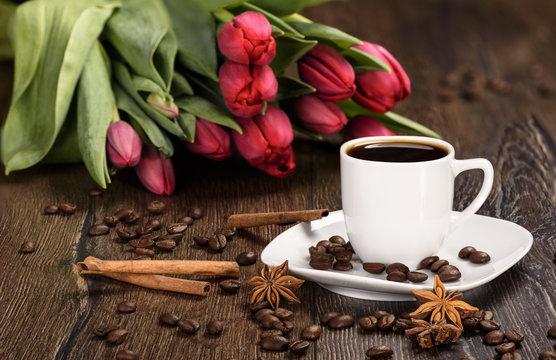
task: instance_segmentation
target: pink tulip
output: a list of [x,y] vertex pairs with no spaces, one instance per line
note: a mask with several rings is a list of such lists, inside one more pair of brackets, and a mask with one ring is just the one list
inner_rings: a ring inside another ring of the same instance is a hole
[[358,87],[353,97],[357,103],[371,111],[377,113],[384,113],[388,111],[398,102],[406,98],[410,93],[410,81],[404,70],[395,58],[385,49],[378,45],[366,42],[362,45],[356,46],[356,48],[376,57],[386,63],[391,69],[391,73],[379,71],[372,71],[357,73],[355,82]]
[[360,115],[350,120],[345,128],[344,141],[352,140],[352,139],[371,136],[392,136],[397,135],[385,127],[379,121],[372,117],[368,116]]
[[305,95],[296,100],[294,107],[294,113],[304,127],[315,133],[322,134],[332,134],[340,131],[348,121],[344,113],[336,103],[328,101],[324,101],[313,95]]
[[233,22],[226,23],[222,28],[217,38],[220,51],[229,59],[235,62],[243,64],[264,65],[271,63],[275,56],[276,52],[276,43],[274,39],[271,35],[272,31],[271,25],[264,15],[258,12],[252,11],[247,11],[233,18]]
[[137,175],[142,184],[150,191],[158,195],[168,195],[172,194],[175,188],[175,178],[173,166],[171,160],[166,158],[153,146],[149,144],[144,144],[141,159],[136,169]]
[[113,165],[119,168],[123,168],[127,166],[133,167],[137,165],[141,157],[141,150],[142,144],[140,138],[131,125],[124,121],[116,121],[110,125],[107,134],[107,144],[106,144],[108,156]]
[[244,133],[232,132],[232,138],[240,154],[253,166],[271,175],[279,178],[283,178],[293,173],[296,166],[294,162],[293,150],[291,146],[293,139],[293,130],[288,117],[284,111],[277,107],[268,104],[265,115],[259,115],[252,118],[236,118]]
[[239,64],[231,61],[227,61],[221,67],[219,73],[220,86],[226,105],[234,115],[242,117],[251,117],[261,112],[264,101],[270,101],[274,100],[278,88],[278,84],[273,72],[269,66],[259,66]]
[[197,118],[196,125],[195,139],[194,143],[185,143],[190,152],[201,154],[208,158],[215,160],[222,160],[231,157],[231,142],[229,133],[225,128],[201,118]]
[[345,100],[351,97],[355,90],[355,86],[354,82],[355,76],[352,66],[334,49],[326,45],[317,45],[306,54],[298,63],[298,72],[301,79],[305,82],[315,87],[317,91],[315,95],[324,100],[331,101]]

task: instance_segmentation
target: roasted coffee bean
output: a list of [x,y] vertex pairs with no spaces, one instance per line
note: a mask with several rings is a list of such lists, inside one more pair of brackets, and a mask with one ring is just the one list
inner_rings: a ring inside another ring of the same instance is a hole
[[320,241],[316,244],[316,247],[322,246],[327,249],[327,252],[329,248],[332,243],[328,240],[322,240]]
[[384,316],[379,319],[378,320],[378,324],[377,326],[379,330],[384,330],[382,331],[390,330],[393,328],[396,322],[396,318],[394,315],[390,314]]
[[334,263],[333,268],[334,270],[341,271],[348,271],[353,269],[353,265],[348,261],[338,261]]
[[241,284],[239,280],[232,279],[228,279],[220,282],[219,285],[222,290],[226,292],[234,292],[232,293],[238,292],[241,286]]
[[378,324],[378,320],[376,317],[372,316],[367,316],[358,319],[358,322],[361,328],[366,331],[370,331],[376,329]]
[[327,250],[328,250],[329,253],[334,254],[338,252],[341,252],[345,251],[344,245],[343,247],[342,245],[335,243],[330,243],[330,244]]
[[142,235],[145,234],[151,233],[155,230],[160,229],[162,225],[159,219],[150,219],[143,225],[141,225],[137,227],[137,232]]
[[147,206],[147,210],[152,214],[162,214],[166,209],[166,205],[164,202],[158,201],[151,201]]
[[502,355],[508,353],[512,353],[515,351],[516,347],[515,343],[511,342],[505,342],[507,343],[502,343],[498,345],[495,347],[495,351],[500,355]]
[[193,236],[193,239],[195,243],[199,246],[207,246],[208,244],[209,238],[204,236]]
[[393,271],[388,274],[386,278],[388,281],[403,282],[407,280],[407,274],[400,271]]
[[463,357],[458,360],[480,360],[476,357],[471,355],[467,355]]
[[281,336],[275,336],[267,336],[263,338],[262,338],[260,343],[263,350],[276,351],[283,351],[287,350],[289,343],[289,342],[285,337]]
[[319,270],[326,270],[332,267],[334,261],[334,257],[332,254],[326,253],[315,253],[311,255],[309,265],[313,268]]
[[439,260],[439,257],[437,256],[431,256],[424,258],[420,263],[420,267],[423,268],[429,269],[433,263]]
[[547,336],[551,338],[556,339],[556,325],[554,325],[548,330],[547,335]]
[[386,273],[389,274],[395,271],[399,271],[400,272],[405,273],[409,272],[409,268],[405,265],[401,263],[397,262],[391,264],[386,267]]
[[275,322],[274,325],[274,329],[277,329],[281,331],[285,337],[288,337],[291,332],[293,331],[294,325],[291,321],[285,320],[287,321],[279,322]]
[[381,263],[373,262],[365,262],[367,263],[363,263],[363,269],[367,272],[374,274],[378,274],[382,273],[385,269],[385,265]]
[[119,221],[123,221],[127,216],[129,214],[134,211],[130,210],[132,209],[118,209],[114,214],[114,215]]
[[[179,320],[177,323],[178,328],[184,333],[189,334],[195,334],[198,330],[200,327],[200,325],[198,321],[191,319],[182,319],[184,320]],[[207,332],[208,330],[208,324],[207,326]]]
[[135,239],[139,236],[138,235],[135,231],[129,230],[122,228],[118,227],[116,230],[116,232],[119,238],[125,241],[129,241],[130,240]]
[[342,237],[338,235],[334,235],[329,238],[329,241],[332,243],[340,244],[340,245],[344,246],[346,245],[346,241]]
[[160,237],[161,236],[159,232],[150,232],[152,233],[143,234],[140,238],[140,240],[146,240],[159,241]]
[[414,271],[412,272],[408,272],[407,275],[407,280],[408,280],[414,283],[420,283],[425,281],[428,279],[428,275],[424,273],[420,272],[416,272]]
[[392,314],[386,311],[382,310],[376,310],[371,314],[374,316],[378,319],[382,318],[383,317],[388,315],[392,315]]
[[492,320],[494,319],[494,315],[493,312],[486,310],[488,311],[483,311],[482,314],[481,319],[484,320]]
[[35,243],[31,241],[26,241],[22,243],[20,247],[19,252],[24,253],[30,253],[34,252],[35,248]]
[[478,318],[473,317],[469,317],[462,320],[462,323],[465,330],[469,331],[473,331],[477,329],[481,320]]
[[226,247],[227,243],[226,237],[223,235],[214,235],[209,238],[208,243],[209,248],[214,251],[219,252],[224,251],[222,250]]
[[118,345],[122,343],[125,339],[127,337],[128,331],[124,329],[119,328],[111,331],[106,335],[106,341],[110,343]]
[[450,265],[445,265],[443,269],[438,274],[440,278],[441,281],[445,283],[459,280],[461,277],[461,273],[457,267]]
[[283,335],[282,331],[275,329],[268,329],[270,330],[265,330],[260,333],[260,339],[263,339],[264,337],[271,336],[283,336]]
[[146,256],[151,257],[151,258],[155,256],[155,252],[153,250],[144,248],[136,248],[135,251],[136,254],[142,256]]
[[181,218],[176,222],[183,223],[184,223],[189,226],[193,224],[194,223],[194,219],[189,216],[185,216]]
[[99,188],[91,188],[89,191],[89,196],[93,197],[100,196],[103,194],[103,190]]
[[556,351],[547,350],[540,352],[538,359],[541,360],[556,360]]
[[288,347],[290,352],[297,355],[301,355],[306,353],[310,345],[311,344],[307,341],[303,340],[298,340],[290,343]]
[[398,318],[395,323],[395,327],[398,331],[402,331],[402,332],[408,329],[413,327],[413,325],[410,319],[406,319]]
[[500,329],[500,324],[492,320],[482,320],[479,322],[479,326],[481,330],[485,332],[489,332]]
[[107,326],[103,326],[97,327],[93,329],[93,334],[99,337],[103,338],[107,336],[107,334],[114,330],[119,329],[119,326],[115,325],[109,325]]
[[116,226],[116,225],[118,222],[119,221],[117,217],[113,216],[107,216],[105,217],[104,218],[104,222],[107,226],[112,227]]
[[483,337],[483,341],[485,344],[492,345],[497,345],[502,343],[504,339],[504,334],[502,331],[498,330],[494,330],[489,332]]
[[326,324],[332,319],[340,315],[340,313],[336,312],[328,312],[323,314],[322,314],[320,318],[321,323]]
[[121,313],[131,313],[136,311],[136,305],[134,302],[128,301],[123,301],[117,305],[117,311]]
[[189,216],[194,219],[200,219],[203,215],[203,210],[199,207],[195,207],[190,210]]
[[174,224],[169,224],[166,229],[169,234],[183,233],[187,228],[187,225],[184,223],[172,223]]
[[334,255],[337,261],[340,262],[347,262],[351,261],[353,253],[344,249],[338,252],[335,252]]
[[504,334],[505,338],[510,342],[516,343],[517,344],[521,343],[524,339],[524,334],[514,329],[513,329],[506,331]]
[[272,314],[265,314],[260,320],[261,325],[265,328],[268,329],[276,328],[274,326],[274,323],[279,322],[281,322],[279,318]]
[[219,234],[223,235],[227,238],[231,238],[234,234],[235,235],[236,230],[235,228],[231,229],[227,228],[222,228],[224,229],[219,229],[215,231],[214,232],[215,235],[219,235]]
[[138,359],[138,358],[137,354],[133,351],[128,349],[121,349],[123,350],[119,350],[116,354],[116,360],[134,360]]
[[53,214],[57,214],[59,210],[58,206],[54,205],[47,205],[44,209],[44,213],[49,215]]
[[443,259],[435,261],[432,265],[431,263],[430,270],[433,272],[437,272],[441,267],[449,264],[450,263],[446,260]]
[[104,224],[93,224],[88,230],[88,234],[91,236],[98,236],[107,234],[109,231],[110,230],[108,226]]
[[490,261],[490,257],[486,252],[480,251],[476,251],[472,253],[471,253],[469,257],[469,260],[473,263],[478,264],[482,264],[486,263]]
[[155,244],[156,243],[152,240],[148,239],[133,239],[128,242],[128,244],[131,246],[135,248],[152,248]]
[[274,315],[274,310],[270,308],[264,308],[262,309],[261,309],[254,314],[255,319],[259,322],[261,322],[265,315]]
[[252,304],[249,305],[249,309],[251,313],[256,313],[258,310],[266,308],[270,308],[270,305],[268,301],[265,300],[263,301]]
[[501,356],[500,359],[501,360],[522,360],[522,358],[520,354],[516,352],[512,353],[507,353]]
[[322,329],[320,325],[316,324],[311,324],[313,325],[309,325],[302,330],[300,337],[303,339],[312,341],[317,340],[320,336],[322,332]]
[[180,320],[179,317],[174,314],[170,313],[164,313],[159,316],[159,322],[165,325],[172,326],[176,326],[179,320]]
[[250,265],[255,263],[256,262],[258,257],[257,255],[254,251],[251,250],[243,252],[236,256],[236,261],[239,265],[244,266]]
[[224,323],[218,320],[212,320],[207,323],[206,328],[208,334],[211,335],[215,336],[219,335],[223,332],[224,328]]
[[175,242],[177,246],[183,240],[184,236],[184,234],[180,233],[177,234],[166,234],[161,236],[160,239],[161,240],[171,240]]
[[278,317],[279,319],[283,321],[290,320],[293,316],[293,312],[287,309],[283,308],[277,308],[275,311],[274,315]]
[[131,212],[126,215],[126,216],[123,220],[124,223],[129,224],[133,224],[137,223],[140,218],[135,212],[131,211]]
[[477,251],[473,246],[466,246],[459,251],[458,256],[459,258],[466,259],[474,252]]
[[176,247],[176,243],[172,240],[161,240],[155,243],[155,245],[159,251],[171,251]]
[[389,357],[393,355],[393,351],[390,347],[383,345],[377,345],[370,347],[366,352],[366,356],[372,359],[378,359],[385,358]]
[[65,214],[72,214],[76,212],[77,207],[75,204],[67,203],[62,203],[64,204],[60,204],[58,207],[61,212]]
[[323,246],[311,246],[309,249],[310,256],[311,255],[313,255],[315,253],[327,253],[327,249]]
[[409,311],[408,311],[400,313],[398,317],[401,319],[409,319],[410,321],[411,317],[410,314],[413,310]]
[[340,315],[333,318],[328,321],[327,324],[330,328],[335,329],[341,329],[345,328],[350,327],[354,324],[355,320],[356,319],[352,316],[343,314],[345,315]]

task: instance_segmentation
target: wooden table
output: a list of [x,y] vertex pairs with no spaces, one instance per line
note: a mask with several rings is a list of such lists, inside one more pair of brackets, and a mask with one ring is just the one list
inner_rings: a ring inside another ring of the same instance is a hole
[[[143,189],[132,171],[120,171],[102,197],[90,198],[87,191],[94,186],[83,165],[42,166],[0,178],[0,359],[113,359],[120,348],[135,349],[142,359],[257,359],[291,358],[290,354],[262,352],[256,343],[260,329],[246,309],[249,289],[245,281],[257,273],[262,263],[241,268],[242,287],[238,295],[222,295],[213,279],[213,291],[206,297],[190,296],[144,289],[108,279],[78,276],[73,264],[89,255],[105,258],[130,258],[134,255],[112,235],[92,238],[87,235],[88,227],[122,206],[142,210],[154,199],[165,201],[169,209],[163,218],[169,222],[185,214],[192,205],[201,205],[206,215],[188,230],[185,242],[172,253],[158,258],[229,260],[248,248],[261,252],[266,243],[287,227],[273,226],[241,232],[220,255],[194,246],[190,238],[222,226],[231,213],[270,211],[329,207],[332,211],[341,208],[338,146],[305,141],[295,141],[297,172],[286,180],[273,179],[252,168],[237,156],[223,163],[214,163],[196,156],[180,154],[180,163],[176,163],[178,186],[173,197],[157,197]],[[412,80],[413,95],[394,109],[431,127],[455,145],[459,158],[486,157],[495,165],[494,189],[479,213],[516,222],[532,232],[535,245],[518,264],[492,282],[465,293],[464,299],[477,307],[492,311],[504,329],[517,328],[527,336],[519,351],[525,359],[536,359],[540,351],[551,349],[554,342],[546,337],[547,328],[556,323],[556,265],[552,257],[556,247],[555,165],[556,147],[556,98],[539,96],[537,85],[541,83],[554,87],[556,58],[555,6],[545,1],[418,1],[392,0],[387,2],[362,0],[330,3],[304,11],[307,16],[385,46],[400,60]],[[304,359],[363,359],[366,349],[377,342],[393,347],[396,359],[458,359],[467,354],[483,359],[496,356],[493,348],[483,345],[480,336],[465,336],[453,344],[423,352],[400,334],[378,332],[363,334],[357,325],[345,330],[333,331],[326,329]],[[333,310],[361,317],[378,308],[400,314],[412,303],[371,302],[338,296],[308,282],[297,292],[303,304],[294,307],[295,338],[304,326],[317,322],[321,313]],[[473,73],[481,80],[500,77],[514,85],[511,93],[503,96],[484,89],[475,101],[466,101],[457,95],[447,103],[436,96],[443,89],[439,82],[448,73]],[[169,311],[204,323],[215,317],[227,323],[223,336],[209,339],[202,330],[195,336],[184,336],[175,329],[158,325],[158,315]],[[92,328],[103,323],[117,323],[130,331],[123,345],[111,346],[92,335]],[[479,189],[481,178],[473,174],[458,177],[455,207],[461,210]],[[11,81],[11,66],[3,63],[0,73],[0,113],[6,114]],[[43,206],[67,201],[79,205],[74,216],[44,216]],[[117,314],[116,305],[123,300],[133,300],[139,306],[134,314]],[[36,252],[24,255],[17,252],[23,240],[36,241]],[[531,67],[537,63],[545,68],[540,80],[531,75]]]

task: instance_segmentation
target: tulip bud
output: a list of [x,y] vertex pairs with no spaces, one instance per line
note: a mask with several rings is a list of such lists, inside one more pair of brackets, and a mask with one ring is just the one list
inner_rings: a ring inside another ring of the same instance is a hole
[[352,140],[352,139],[371,136],[392,136],[397,135],[385,127],[376,119],[372,117],[368,116],[360,115],[350,120],[345,128],[344,141]]
[[304,127],[313,132],[320,134],[332,134],[340,131],[348,121],[344,113],[338,105],[334,102],[324,101],[313,95],[305,95],[296,100],[294,107],[294,113]]
[[179,114],[179,110],[175,103],[174,103],[172,99],[168,99],[162,98],[159,94],[151,93],[147,98],[147,103],[155,109],[164,115],[169,118],[176,118]]
[[276,52],[276,44],[275,39],[271,36],[272,30],[271,25],[264,15],[258,12],[252,11],[247,11],[233,18],[233,22],[226,23],[222,28],[217,38],[220,51],[229,59],[235,62],[243,64],[264,65],[271,63],[275,56]]
[[124,121],[115,121],[109,127],[107,133],[107,151],[109,159],[113,165],[119,168],[123,168],[127,166],[133,167],[137,165],[141,157],[141,150],[142,144],[140,138],[131,125]]
[[244,117],[250,117],[260,113],[263,107],[264,101],[270,101],[274,100],[278,88],[278,84],[273,72],[269,66],[259,66],[239,64],[231,61],[226,61],[221,67],[219,73],[220,86],[226,105],[234,115]]
[[293,156],[293,150],[291,146],[293,139],[293,130],[288,117],[284,111],[272,105],[268,105],[265,115],[258,115],[252,118],[236,118],[244,133],[232,132],[232,138],[240,154],[253,166],[271,175],[279,178],[283,178],[293,173],[296,167]]
[[391,73],[379,71],[372,71],[357,73],[355,82],[358,88],[353,96],[354,101],[369,110],[376,113],[384,113],[388,111],[398,102],[406,98],[410,93],[410,81],[404,70],[395,58],[385,49],[378,45],[365,42],[363,44],[355,47],[381,60],[391,68]]
[[150,191],[158,195],[170,195],[175,190],[175,178],[173,166],[171,160],[166,158],[153,146],[149,144],[144,144],[141,159],[136,169],[137,176],[143,185]]
[[201,154],[208,158],[215,160],[222,160],[231,157],[231,142],[229,133],[225,128],[201,118],[198,118],[196,122],[195,140],[194,143],[185,143],[190,152]]
[[298,72],[301,79],[305,82],[315,87],[317,91],[315,95],[324,100],[331,101],[345,100],[351,97],[355,90],[355,86],[354,82],[355,76],[352,66],[335,50],[329,46],[325,45],[317,45],[306,54],[298,63]]

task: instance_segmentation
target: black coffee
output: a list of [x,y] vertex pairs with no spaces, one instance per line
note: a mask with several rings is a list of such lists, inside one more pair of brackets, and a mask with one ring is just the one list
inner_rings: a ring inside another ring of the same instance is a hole
[[448,154],[445,149],[422,143],[396,142],[384,142],[382,143],[377,143],[363,144],[352,148],[347,151],[347,154],[352,157],[364,160],[384,162],[419,162],[435,160],[442,158]]

